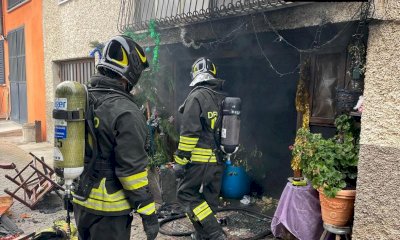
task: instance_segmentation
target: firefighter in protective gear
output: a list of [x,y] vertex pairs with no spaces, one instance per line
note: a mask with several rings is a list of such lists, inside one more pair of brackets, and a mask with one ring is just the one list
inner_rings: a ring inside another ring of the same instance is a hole
[[[74,197],[73,201],[75,218],[79,234],[79,239],[84,240],[91,239],[95,240],[130,239],[131,223],[133,218],[131,214],[136,213],[140,214],[147,239],[155,239],[158,233],[159,226],[153,197],[148,188],[147,167],[148,161],[145,146],[147,131],[144,115],[133,101],[132,97],[129,93],[139,79],[141,72],[149,66],[143,49],[130,38],[123,36],[115,36],[107,43],[103,51],[103,55],[97,66],[99,74],[92,77],[88,86],[88,90],[90,97],[90,104],[93,108],[93,122],[96,141],[91,138],[87,141],[85,151],[85,169],[80,178],[78,190],[90,186],[89,181],[95,179],[95,184],[89,188],[90,193],[87,199],[82,200],[78,197]],[[94,145],[98,146],[94,165],[96,176],[91,176],[88,167],[94,153]]]
[[222,101],[226,96],[222,91],[223,80],[216,78],[216,66],[208,59],[204,58],[200,58],[193,64],[191,73],[192,81],[190,85],[194,87],[185,101],[178,111],[183,114],[182,119],[179,144],[175,156],[175,163],[174,167],[178,177],[181,178],[177,192],[177,198],[182,207],[191,221],[196,231],[192,236],[193,239],[225,239],[224,233],[215,216],[221,184],[223,169],[222,160],[220,155],[217,151],[216,134]]

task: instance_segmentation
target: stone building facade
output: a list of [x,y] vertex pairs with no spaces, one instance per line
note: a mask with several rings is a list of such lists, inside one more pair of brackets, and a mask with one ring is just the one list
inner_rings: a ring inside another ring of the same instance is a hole
[[[353,231],[353,239],[361,240],[366,239],[400,239],[400,191],[398,187],[400,181],[400,111],[400,2],[396,0],[374,0],[374,14],[369,26],[364,96],[364,111],[361,118],[361,140],[356,202],[355,207],[355,219]],[[70,0],[59,6],[56,1],[43,1],[44,29],[44,45],[45,69],[48,129],[48,140],[51,141],[53,134],[51,119],[55,86],[60,82],[59,71],[59,61],[83,58],[87,57],[90,50],[89,42],[94,40],[103,41],[118,33],[116,28],[118,20],[119,4],[114,0],[98,1],[80,1]],[[278,30],[295,29],[317,26],[323,23],[345,23],[354,20],[354,13],[360,8],[360,3],[312,3],[270,12],[269,17],[271,22]],[[202,31],[209,28],[208,23],[196,25],[196,31],[188,31],[186,37],[199,40],[206,40],[225,35],[231,20],[227,19],[222,25],[215,24],[215,32]],[[174,44],[182,42],[181,32],[183,27],[161,30],[162,38],[162,45]],[[253,19],[258,32],[267,32],[271,30],[260,17]],[[243,34],[254,31],[251,27],[244,29]],[[142,42],[146,46],[153,45],[148,42]],[[200,37],[197,32],[204,32]]]
[[376,10],[375,16],[369,27],[369,33],[364,96],[365,100],[364,104],[365,108],[362,116],[360,157],[358,167],[359,171],[358,176],[355,210],[355,222],[353,232],[353,239],[400,239],[400,233],[400,191],[398,187],[400,183],[400,131],[399,127],[400,123],[400,15],[400,2],[396,0],[375,1]]
[[[48,141],[53,141],[53,128],[52,113],[55,88],[62,78],[61,67],[64,63],[73,65],[76,61],[82,60],[86,62],[90,61],[89,53],[92,49],[90,42],[95,41],[104,42],[112,36],[118,34],[117,27],[117,22],[119,10],[119,2],[114,0],[99,1],[95,0],[75,1],[77,0],[69,0],[65,1],[43,1],[44,60],[45,64],[46,96],[46,113],[48,121],[47,130],[47,137]],[[91,65],[94,65],[94,59],[92,59]],[[93,71],[93,67],[89,70]]]

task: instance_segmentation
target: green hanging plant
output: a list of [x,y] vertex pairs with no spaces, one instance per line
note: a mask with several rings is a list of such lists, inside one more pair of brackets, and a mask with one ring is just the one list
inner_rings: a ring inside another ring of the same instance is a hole
[[131,31],[127,31],[123,34],[130,37],[135,41],[142,42],[152,39],[154,43],[151,52],[151,47],[145,47],[145,53],[152,52],[150,63],[150,70],[143,72],[140,80],[138,84],[135,88],[135,93],[134,95],[138,104],[143,106],[150,105],[152,109],[154,108],[148,121],[149,128],[154,130],[150,131],[151,135],[150,137],[152,142],[150,151],[149,152],[149,167],[156,167],[164,164],[172,160],[170,157],[171,156],[167,142],[167,136],[174,141],[178,141],[179,135],[175,128],[171,119],[171,114],[165,111],[166,107],[164,104],[158,93],[158,88],[160,85],[160,78],[164,81],[168,81],[168,89],[170,92],[174,90],[174,85],[171,77],[164,77],[169,75],[167,74],[163,74],[159,61],[159,55],[161,39],[160,34],[157,30],[155,21],[151,19],[147,31],[142,33],[135,33]]
[[129,30],[125,31],[124,34],[125,35],[131,38],[135,41],[143,41],[149,38],[153,40],[154,44],[153,50],[152,52],[151,69],[150,71],[158,72],[160,70],[159,59],[159,54],[160,44],[161,40],[159,31],[157,32],[155,20],[150,20],[149,25],[149,26],[146,32],[140,33],[136,33]]

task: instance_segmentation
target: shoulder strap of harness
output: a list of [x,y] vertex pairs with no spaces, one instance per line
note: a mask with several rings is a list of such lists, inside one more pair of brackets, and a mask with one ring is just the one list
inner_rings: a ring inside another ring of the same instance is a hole
[[[88,166],[88,170],[92,172],[94,176],[101,174],[95,169],[96,160],[101,154],[101,150],[99,147],[97,136],[97,131],[95,127],[94,120],[95,114],[94,116],[94,111],[105,101],[110,98],[114,98],[116,94],[120,95],[127,98],[133,102],[133,98],[129,95],[121,91],[116,90],[112,89],[96,88],[87,89],[87,98],[86,121],[88,133],[91,137],[93,141],[92,152],[92,157],[90,161]],[[109,93],[97,98],[92,92],[100,92]]]
[[208,99],[203,90],[200,94],[207,100],[205,101],[211,102],[211,101],[217,106],[218,110],[218,114],[214,129],[213,129],[209,126],[207,124],[203,118],[201,121],[203,127],[213,134],[214,143],[214,147],[210,141],[210,147],[215,150],[218,150],[220,145],[219,134],[218,130],[220,127],[222,123],[222,102],[220,103],[215,97],[212,93],[216,93],[221,94],[206,87],[202,87],[209,96],[209,98]]
[[[100,181],[101,178],[104,177],[102,172],[96,168],[97,161],[100,156],[101,152],[98,142],[97,135],[97,131],[94,125],[94,111],[107,99],[115,97],[115,93],[116,94],[123,96],[134,102],[131,96],[123,92],[116,90],[112,89],[94,88],[89,89],[85,86],[87,96],[85,121],[86,123],[87,131],[85,134],[87,140],[89,134],[91,136],[93,143],[91,147],[92,155],[87,166],[86,173],[84,172],[83,176],[81,176],[81,180],[75,195],[73,196],[82,201],[87,199],[94,184]],[[92,92],[102,92],[109,93],[102,96],[98,99]],[[88,144],[87,142],[84,144]]]

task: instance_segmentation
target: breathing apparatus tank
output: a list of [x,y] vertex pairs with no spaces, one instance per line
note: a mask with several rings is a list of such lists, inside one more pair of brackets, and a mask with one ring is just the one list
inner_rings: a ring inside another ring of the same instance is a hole
[[87,92],[85,86],[77,82],[69,81],[61,82],[56,88],[55,95],[55,102],[53,114],[55,128],[54,129],[54,166],[56,174],[60,177],[64,178],[66,189],[65,195],[70,195],[71,188],[73,180],[77,178],[82,174],[84,167],[85,135],[85,113],[87,98]]
[[223,115],[221,131],[221,149],[227,156],[227,160],[226,162],[228,165],[231,164],[230,160],[230,156],[235,153],[238,149],[239,145],[240,123],[241,105],[241,99],[236,97],[226,97],[223,102],[222,111]]

